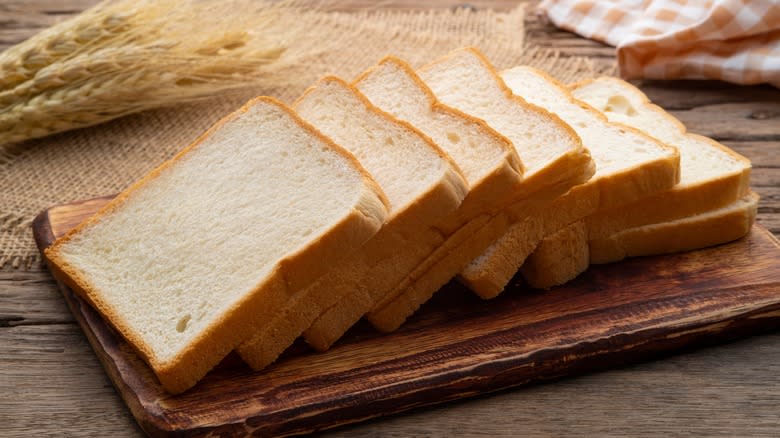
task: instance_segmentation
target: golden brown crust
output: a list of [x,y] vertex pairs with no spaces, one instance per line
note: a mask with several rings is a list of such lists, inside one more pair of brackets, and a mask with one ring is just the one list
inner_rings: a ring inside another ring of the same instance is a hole
[[298,103],[304,99],[318,87],[329,82],[335,83],[350,90],[361,102],[368,110],[386,119],[389,123],[402,126],[405,129],[412,132],[422,138],[432,150],[452,168],[462,180],[464,185],[464,197],[468,186],[457,163],[428,136],[406,121],[396,119],[396,118],[374,105],[353,85],[336,76],[324,76],[306,90],[292,105],[293,108],[297,107]]
[[[615,77],[604,76],[599,78],[582,80],[571,84],[562,86],[570,90],[582,87],[598,81],[614,82],[620,86],[628,88],[632,92],[639,96],[642,103],[646,108],[657,113],[668,120],[675,125],[681,133],[708,143],[740,162],[747,167],[751,166],[750,160],[733,150],[718,142],[711,138],[688,132],[687,127],[678,119],[674,117],[665,110],[651,101],[647,95],[638,88],[626,81]],[[649,133],[644,134],[649,135]]]
[[[489,299],[498,295],[525,260],[524,254],[532,259],[536,256],[529,251],[529,243],[525,240],[536,238],[536,242],[530,245],[531,250],[541,241],[542,237],[583,218],[597,209],[607,206],[614,206],[640,198],[647,194],[670,189],[678,179],[678,164],[679,156],[674,155],[634,167],[608,178],[600,178],[575,187],[566,194],[548,206],[546,211],[555,212],[558,217],[566,217],[563,221],[553,217],[548,217],[542,220],[547,225],[542,235],[529,235],[524,227],[517,227],[509,232],[521,234],[516,239],[506,240],[515,244],[494,251],[476,267],[465,270],[461,273],[463,282],[482,298]],[[543,217],[550,214],[540,213]],[[552,230],[550,224],[555,224]]]
[[[595,167],[591,159],[589,151],[584,147],[580,138],[572,128],[556,115],[545,109],[529,103],[513,93],[503,80],[498,72],[485,56],[475,47],[466,47],[454,51],[428,65],[421,68],[423,70],[440,62],[457,56],[459,52],[465,51],[475,56],[493,79],[506,97],[526,109],[552,121],[559,128],[565,131],[576,147],[570,150],[532,177],[525,176],[524,187],[534,187],[526,189],[526,193],[521,193],[520,196],[524,196],[536,190],[538,184],[557,179],[561,181],[570,179],[572,175],[580,175],[575,184],[588,180],[595,171]],[[562,169],[565,173],[563,177],[555,177]]]
[[[664,174],[666,168],[670,163],[674,169],[673,182],[670,187],[675,185],[679,182],[680,176],[679,164],[680,160],[679,150],[675,147],[662,142],[642,131],[633,127],[620,123],[610,121],[606,115],[594,107],[585,102],[578,100],[572,95],[571,88],[562,83],[544,71],[528,66],[521,67],[542,77],[550,82],[562,92],[564,93],[571,104],[577,105],[590,113],[606,124],[619,126],[623,130],[628,131],[635,135],[642,137],[645,142],[652,143],[658,148],[667,151],[671,156],[664,158],[660,158],[654,162],[640,164],[631,168],[625,169],[619,174],[614,175],[614,177],[625,178],[642,168],[648,167],[656,167],[650,172],[660,174],[659,176],[669,176]],[[618,196],[611,197],[615,200],[605,199],[599,208],[610,208],[609,204],[618,205],[622,204],[631,196]],[[659,191],[659,189],[649,188],[643,192],[650,192]],[[647,196],[647,193],[639,196],[642,197]],[[663,179],[668,181],[668,177]],[[623,186],[621,183],[617,186]]]
[[[492,199],[488,204],[502,205],[507,202],[502,200],[508,196],[500,195],[501,201],[495,200],[498,191],[513,193],[519,185],[520,177],[517,171],[518,165],[513,163],[512,159],[518,160],[516,151],[510,141],[496,132],[483,121],[440,103],[438,101],[428,87],[406,63],[394,57],[388,57],[356,78],[355,84],[359,84],[383,65],[390,63],[402,70],[417,84],[418,88],[424,92],[431,111],[457,118],[474,124],[486,135],[498,140],[504,150],[503,164],[474,184],[464,204],[470,199]],[[336,308],[330,309],[321,315],[305,333],[306,340],[316,349],[325,350],[340,337],[343,332],[376,304],[376,298],[357,290],[350,295],[349,303],[342,303]],[[439,225],[443,235],[450,234],[450,230],[455,231],[475,215],[474,207],[468,212],[464,212],[462,204],[458,214],[449,217],[445,224]],[[480,213],[489,213],[489,211],[481,211]],[[496,208],[491,206],[490,212]]]
[[523,277],[531,287],[544,289],[563,284],[573,279],[589,267],[589,255],[587,233],[587,228],[584,221],[577,221],[561,229],[549,237],[542,240],[534,251],[534,257],[529,258],[521,270]]
[[[639,97],[643,104],[647,109],[657,113],[675,125],[681,133],[708,143],[740,162],[747,167],[751,166],[750,160],[733,150],[718,142],[711,138],[688,132],[687,127],[678,119],[674,117],[665,110],[651,101],[647,95],[638,88],[628,82],[616,77],[603,76],[598,78],[582,80],[568,85],[560,85],[566,89],[573,90],[583,87],[598,81],[605,81],[615,83],[622,87],[626,87]],[[651,134],[638,130],[644,134],[652,138]],[[605,117],[600,111],[596,110]]]
[[[561,195],[573,186],[581,182],[582,175],[577,175],[576,171],[567,173],[569,178],[574,174],[574,179],[561,179],[546,190],[536,192],[526,201],[518,202],[496,215],[485,225],[477,230],[473,230],[464,240],[452,245],[447,242],[427,259],[367,315],[368,320],[380,331],[388,332],[396,329],[443,285],[460,272],[475,258],[484,252],[488,247],[505,233],[510,226],[526,218],[530,207],[539,203],[545,203],[557,196]],[[577,164],[581,163],[580,156],[572,152],[555,161],[564,169],[576,169]],[[549,176],[544,172],[538,172],[533,179],[551,180],[553,176]],[[564,163],[577,163],[568,166]]]
[[745,195],[749,189],[749,169],[745,172],[733,173],[704,183],[689,185],[684,188],[677,188],[649,196],[632,204],[595,213],[587,220],[590,238],[595,239],[600,239],[628,228],[632,228],[653,223],[660,223],[698,214],[722,207]]
[[[531,104],[521,97],[514,94],[501,77],[501,75],[489,61],[485,55],[475,47],[468,47],[460,50],[465,50],[477,57],[496,82],[505,95],[527,109],[551,120],[561,129],[566,130],[569,136],[576,140],[577,148],[572,152],[580,152],[590,157],[589,151],[584,146],[580,138],[572,128],[559,117],[555,114],[541,107]],[[454,54],[450,54],[449,56],[454,56]]]
[[[684,125],[661,108],[651,103],[645,94],[624,81],[614,78],[602,78],[601,81],[613,82],[639,97],[641,105],[667,119],[683,134],[712,145],[743,164],[743,169],[705,182],[684,185],[646,197],[631,204],[596,213],[587,219],[589,231],[585,234],[594,242],[590,245],[596,250],[595,259],[603,261],[616,260],[625,256],[624,251],[632,252],[651,251],[651,244],[636,238],[637,228],[647,224],[656,224],[656,228],[663,230],[656,241],[655,236],[649,236],[658,247],[675,248],[672,243],[663,241],[675,232],[666,222],[723,207],[746,195],[749,190],[750,162],[712,139],[688,133]],[[575,277],[581,271],[568,260],[556,264],[549,261],[549,254],[535,252],[528,260],[523,269],[524,276],[531,286],[546,287]],[[690,249],[696,246],[693,242],[697,241],[702,246],[714,238],[705,233],[704,236],[682,236],[680,242],[686,242]],[[552,236],[547,250],[560,243]],[[595,81],[589,80],[570,87],[587,86]],[[725,237],[735,230],[721,230]],[[545,266],[545,273],[533,267]],[[700,232],[690,228],[691,233]]]
[[451,215],[437,226],[443,234],[449,234],[454,232],[466,221],[478,214],[485,213],[494,213],[517,198],[523,183],[523,177],[524,167],[514,146],[510,140],[490,127],[484,120],[474,117],[440,102],[429,87],[420,78],[408,63],[394,56],[387,56],[376,65],[361,73],[353,83],[356,87],[384,65],[391,64],[404,72],[409,79],[413,81],[424,95],[431,112],[445,115],[471,124],[478,129],[483,136],[493,138],[495,142],[503,151],[499,165],[476,181],[469,181],[470,190],[456,214]]
[[410,79],[412,79],[424,93],[431,109],[431,110],[448,114],[466,120],[477,125],[484,135],[495,138],[505,152],[505,159],[509,161],[511,167],[521,175],[524,173],[525,169],[524,165],[513,145],[511,141],[502,134],[498,132],[491,127],[482,119],[475,117],[443,103],[438,100],[428,85],[421,79],[410,65],[401,59],[391,55],[384,58],[376,65],[361,73],[353,82],[353,84],[359,83],[372,74],[376,69],[385,64],[392,64],[406,72]]
[[[272,310],[284,301],[287,288],[284,271],[297,262],[288,258],[286,268],[278,264],[265,280],[229,310],[213,325],[200,334],[183,350],[173,358],[163,362],[156,358],[151,347],[129,327],[126,321],[103,300],[98,290],[74,267],[65,261],[58,253],[60,248],[77,234],[121,206],[132,193],[152,181],[168,168],[194,149],[223,125],[239,117],[252,106],[262,102],[273,105],[287,113],[294,122],[314,135],[346,159],[360,174],[364,184],[371,194],[377,198],[386,211],[388,202],[379,187],[353,156],[304,122],[291,110],[273,98],[259,97],[250,101],[235,112],[220,120],[190,145],[132,185],[94,215],[59,239],[45,251],[46,258],[63,281],[98,310],[139,352],[152,368],[167,391],[174,393],[181,392],[191,387],[241,341],[240,333],[249,333],[257,321],[270,316]],[[339,222],[323,240],[327,242],[335,240],[355,244],[355,240],[363,241],[375,232],[381,224],[367,219],[364,213],[354,210]],[[328,252],[317,250],[325,243],[317,241],[307,245],[308,253]],[[334,256],[344,249],[338,248]]]
[[[588,219],[589,235],[591,239],[600,239],[628,228],[632,228],[647,224],[665,222],[719,208],[747,195],[749,187],[751,164],[748,159],[716,141],[710,138],[688,132],[686,127],[677,119],[660,107],[652,103],[642,91],[620,78],[602,77],[578,82],[567,87],[571,90],[598,82],[612,82],[639,97],[642,105],[675,125],[680,133],[697,141],[705,142],[743,165],[741,170],[727,173],[707,181],[678,185],[671,190],[649,196],[639,201],[616,208],[606,207],[605,211],[598,212]],[[648,133],[640,131],[646,138]]]
[[[368,319],[378,329],[384,331],[394,330],[423,303],[429,299],[438,288],[464,268],[475,257],[481,253],[506,230],[509,225],[523,219],[528,206],[524,200],[507,208],[502,217],[508,216],[501,232],[489,239],[470,238],[458,245],[459,249],[447,252],[441,251],[431,255],[418,269],[404,280],[391,295],[369,313]],[[582,144],[581,140],[574,130],[556,115],[544,109],[529,103],[513,94],[498,73],[481,52],[474,48],[464,48],[446,55],[443,60],[455,56],[464,49],[474,55],[490,73],[506,96],[526,109],[550,120],[567,133],[576,147],[564,154],[530,177],[526,174],[524,182],[527,189],[523,195],[540,200],[560,195],[573,186],[588,180],[596,170],[589,152]],[[483,229],[485,235],[492,235],[491,231],[502,228],[497,218]]]
[[[574,188],[549,207],[550,211],[571,213],[577,205],[578,197],[583,196],[595,197],[595,204],[591,202],[597,210],[618,207],[656,193],[669,190],[679,181],[679,153],[677,149],[666,145],[634,128],[617,124],[620,129],[641,137],[647,142],[668,153],[655,159],[635,165],[612,174],[599,177]],[[529,253],[528,247],[534,248],[542,239],[544,235],[529,236],[525,227],[519,226],[508,229],[508,234],[519,234],[515,237],[505,238],[496,243],[502,247],[493,249],[489,255],[482,259],[478,265],[469,267],[461,273],[461,280],[481,297],[486,299],[495,297],[504,288],[528,256],[530,263],[537,256],[536,252]],[[520,68],[543,78],[565,95],[570,104],[576,105],[595,116],[606,125],[617,125],[608,121],[606,116],[591,106],[574,98],[568,89],[548,74],[537,69],[525,66]],[[544,222],[555,223],[560,229],[580,220],[596,210],[579,210],[577,215],[569,215],[566,222],[555,221],[553,217],[549,217]],[[547,228],[546,235],[559,231]],[[597,190],[582,190],[589,186]],[[537,240],[529,243],[528,238]]]
[[591,263],[598,264],[614,262],[627,257],[663,254],[685,251],[707,247],[735,240],[747,234],[755,220],[759,196],[752,192],[745,199],[745,205],[725,212],[719,215],[715,211],[685,219],[633,228],[602,239],[591,240],[589,244]]
[[[447,255],[452,254],[456,257],[439,256],[423,275],[411,275],[407,277],[394,294],[375,307],[366,317],[375,328],[383,332],[389,332],[395,330],[438,290],[452,278],[454,274],[462,270],[468,262],[485,250],[489,245],[502,235],[511,221],[506,212],[501,212],[476,228],[463,233],[464,239],[456,245],[443,246],[440,251],[450,250]],[[471,228],[467,225],[464,229]]]
[[[412,233],[422,236],[421,232],[429,229],[425,224],[447,212],[454,211],[460,203],[465,181],[454,172],[447,172],[439,182],[393,215],[381,231],[356,254],[358,261],[353,257],[345,265],[350,271],[344,274],[341,266],[328,276],[328,287],[318,285],[302,294],[259,332],[239,347],[238,351],[242,358],[254,369],[260,369],[270,363],[302,332],[323,312],[331,308],[335,303],[332,298],[350,292],[349,303],[354,306],[363,301],[370,302],[371,296],[364,290],[369,289],[374,293],[383,289],[378,285],[351,287],[350,279],[356,281],[370,262],[372,275],[379,281],[391,273],[381,274],[377,271],[389,268],[391,259],[380,261],[377,254],[384,254],[387,247],[395,246],[402,250],[402,244],[396,236],[408,236]],[[451,163],[450,158],[426,136],[406,122],[401,122],[372,104],[354,87],[337,78],[327,76],[311,87],[296,101],[296,106],[319,86],[332,82],[352,92],[368,110],[380,115],[393,125],[399,125],[423,138],[445,161]],[[340,317],[340,330],[338,336],[362,316],[363,311],[350,322],[350,312],[345,312]],[[381,252],[375,247],[383,247]],[[343,280],[336,285],[335,280]],[[394,260],[392,266],[398,265]]]
[[541,243],[545,236],[553,234],[593,212],[598,208],[600,196],[599,185],[586,183],[574,187],[564,194],[550,201],[528,209],[526,219],[513,225],[497,242],[498,247],[492,248],[490,252],[480,257],[480,264],[471,264],[461,271],[459,279],[483,299],[490,299],[499,295],[524,262],[533,258],[537,245]]

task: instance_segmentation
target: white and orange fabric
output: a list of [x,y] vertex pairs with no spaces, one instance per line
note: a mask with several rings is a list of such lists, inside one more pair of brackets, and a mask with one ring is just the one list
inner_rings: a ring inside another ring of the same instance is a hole
[[774,0],[544,0],[539,7],[541,12],[556,26],[617,47],[617,56],[621,75],[626,78],[671,79],[717,79],[740,84],[769,83],[780,88],[780,1]]

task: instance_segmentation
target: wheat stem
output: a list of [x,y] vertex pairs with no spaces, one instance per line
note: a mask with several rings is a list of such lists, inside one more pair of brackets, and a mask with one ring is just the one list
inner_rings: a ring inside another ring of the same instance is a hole
[[88,126],[140,110],[194,100],[235,88],[249,85],[273,75],[273,65],[284,52],[287,43],[304,30],[295,17],[301,11],[294,2],[270,2],[202,0],[120,0],[101,3],[70,20],[59,24],[0,54],[0,144],[20,141],[74,128]]

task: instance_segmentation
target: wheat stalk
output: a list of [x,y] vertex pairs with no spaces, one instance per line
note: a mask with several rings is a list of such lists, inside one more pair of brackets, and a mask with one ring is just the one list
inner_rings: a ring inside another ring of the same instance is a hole
[[302,28],[299,17],[302,12],[293,2],[268,2],[200,0],[119,0],[104,2],[72,19],[61,23],[0,54],[0,144],[16,142],[70,129],[92,125],[129,113],[179,102],[197,100],[226,90],[244,87],[273,76],[273,66]]

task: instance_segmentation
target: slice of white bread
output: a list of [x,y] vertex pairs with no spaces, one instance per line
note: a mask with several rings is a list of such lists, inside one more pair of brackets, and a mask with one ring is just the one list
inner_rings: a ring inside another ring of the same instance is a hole
[[484,56],[475,49],[468,48],[455,51],[421,69],[418,73],[441,102],[486,121],[488,125],[512,140],[526,168],[523,190],[516,194],[523,200],[514,203],[483,225],[467,226],[456,232],[390,294],[368,314],[369,321],[379,330],[390,331],[395,329],[434,293],[505,232],[509,225],[522,219],[535,204],[542,204],[590,178],[594,171],[594,166],[588,152],[572,129],[556,116],[513,95]]
[[395,256],[407,270],[402,276],[379,278],[369,286],[355,288],[321,314],[304,333],[307,342],[318,350],[326,350],[365,314],[407,274],[415,268],[432,251],[433,245],[441,245],[444,237],[475,217],[497,211],[508,204],[509,195],[518,191],[522,182],[522,165],[511,142],[490,128],[482,121],[439,103],[430,90],[418,77],[409,65],[395,57],[388,57],[356,78],[355,86],[375,105],[399,119],[411,123],[428,135],[458,163],[469,184],[469,193],[459,208],[436,226],[440,233],[394,248]]
[[[546,237],[544,241],[533,251],[533,257],[529,257],[523,265],[520,271],[526,282],[533,287],[546,288],[566,283],[586,270],[590,263],[586,220],[579,220]],[[555,241],[553,245],[544,245],[545,241]]]
[[413,125],[432,138],[434,142],[447,152],[459,166],[469,185],[469,193],[455,214],[448,216],[439,228],[453,231],[461,227],[463,222],[475,216],[500,210],[522,189],[524,167],[511,141],[490,127],[483,121],[439,102],[428,86],[422,81],[409,64],[395,57],[389,56],[380,61],[377,65],[359,75],[354,84],[373,104],[397,118]]
[[[530,216],[524,223],[514,225],[487,251],[470,263],[461,273],[459,279],[482,298],[493,298],[501,292],[536,246],[548,235],[599,210],[616,208],[670,189],[679,181],[680,156],[677,150],[631,127],[610,122],[602,113],[573,97],[567,88],[545,73],[530,67],[520,66],[501,73],[504,81],[515,94],[558,115],[575,130],[589,150],[596,164],[596,173],[588,182],[576,187],[547,207]],[[560,246],[571,247],[567,233],[560,233]]]
[[309,327],[318,315],[348,294],[360,296],[392,285],[411,270],[419,257],[414,251],[427,253],[443,240],[434,226],[457,209],[468,192],[468,186],[453,161],[427,137],[407,123],[399,121],[374,106],[354,87],[337,78],[325,77],[305,92],[294,105],[300,116],[355,155],[380,185],[389,200],[390,215],[381,230],[363,246],[341,263],[320,262],[333,267],[321,279],[292,298],[265,327],[237,349],[239,354],[253,369],[260,369],[269,364]]
[[[646,198],[621,208],[596,212],[587,219],[588,240],[605,239],[616,233],[648,224],[663,223],[713,210],[729,204],[747,195],[749,191],[750,161],[711,139],[687,132],[683,124],[659,107],[651,103],[643,93],[629,83],[616,78],[605,77],[576,84],[572,87],[575,95],[603,111],[610,120],[622,122],[643,130],[663,141],[677,147],[681,156],[681,179],[679,184],[672,189]],[[569,263],[581,253],[581,249],[561,258],[564,262],[557,265],[546,257],[551,254],[561,254],[572,247],[568,245],[561,245],[554,236],[545,239],[526,262],[533,266],[545,266],[548,271],[542,275],[537,268],[523,268],[522,272],[527,282],[534,287],[545,288],[560,284],[574,277],[584,270],[581,263],[576,267]]]
[[582,82],[571,86],[574,96],[602,111],[612,121],[623,123],[641,130],[667,144],[677,147],[681,155],[681,182],[673,189],[620,208],[596,213],[587,221],[591,239],[605,237],[621,230],[646,224],[658,223],[689,216],[727,205],[748,194],[751,166],[750,161],[732,150],[709,138],[686,132],[685,126],[670,114],[654,104],[636,87],[618,78],[604,77]]
[[326,270],[322,260],[338,260],[360,246],[378,230],[386,217],[386,202],[378,186],[353,156],[306,124],[291,110],[271,98],[257,98],[219,122],[188,147],[123,192],[98,213],[55,242],[44,254],[54,270],[106,318],[146,360],[166,390],[175,394],[191,387],[259,325],[271,318],[296,290],[307,286]]
[[624,230],[607,237],[588,241],[587,227],[585,221],[579,221],[548,237],[557,243],[553,245],[540,245],[534,253],[534,257],[530,257],[521,269],[523,277],[529,285],[540,288],[548,288],[566,283],[585,271],[590,263],[599,264],[615,262],[631,256],[646,256],[686,251],[703,248],[733,241],[747,234],[755,219],[759,197],[753,192],[724,207],[684,218],[661,223],[645,225]]
[[589,241],[590,263],[599,264],[614,262],[629,257],[665,254],[702,248],[732,241],[740,238],[747,234],[755,220],[759,198],[757,194],[750,192],[748,195],[726,206],[708,212],[671,221],[630,228],[604,238],[593,239]]

